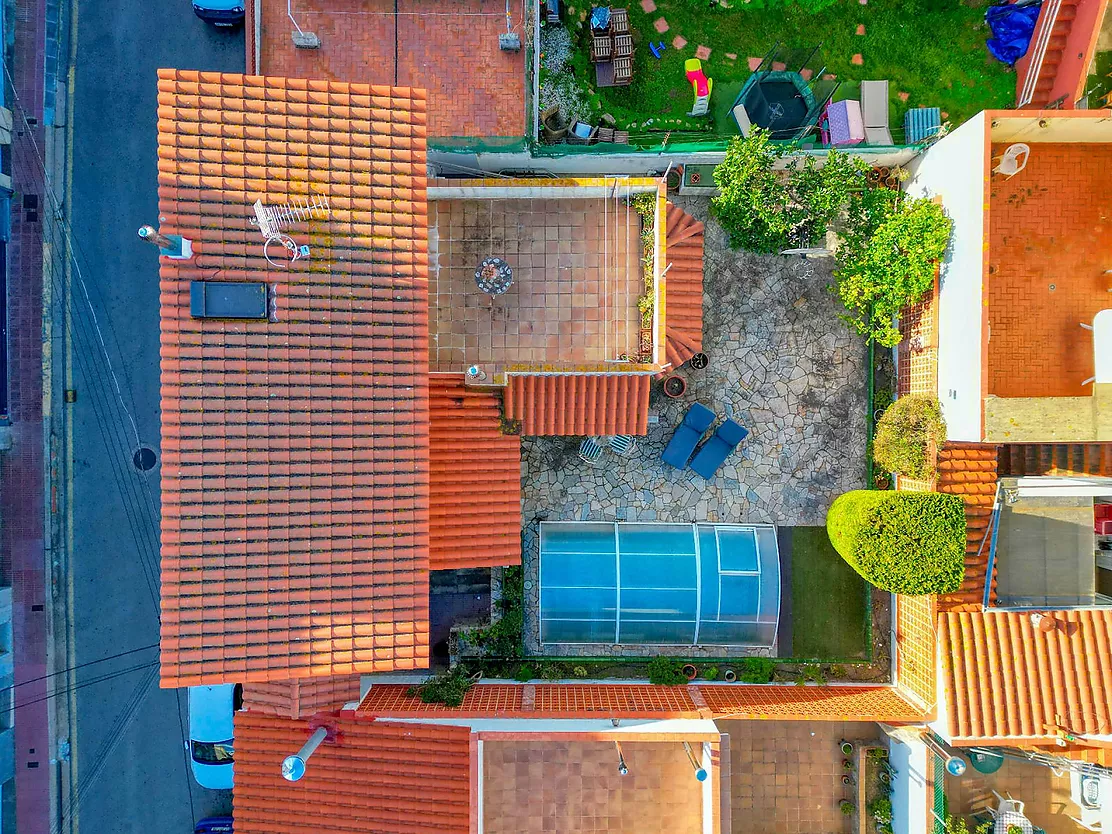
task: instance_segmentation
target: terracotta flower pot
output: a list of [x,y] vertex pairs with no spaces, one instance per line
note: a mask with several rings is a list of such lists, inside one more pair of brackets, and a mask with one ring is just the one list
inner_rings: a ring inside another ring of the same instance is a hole
[[736,672],[732,669],[727,669],[723,674],[723,680],[728,683],[732,683],[736,682],[737,678]]
[[686,380],[681,376],[674,374],[666,377],[663,383],[663,388],[665,395],[671,398],[679,398],[686,392]]
[[682,668],[682,672],[688,681],[694,680],[697,674],[697,668],[692,664],[685,664]]

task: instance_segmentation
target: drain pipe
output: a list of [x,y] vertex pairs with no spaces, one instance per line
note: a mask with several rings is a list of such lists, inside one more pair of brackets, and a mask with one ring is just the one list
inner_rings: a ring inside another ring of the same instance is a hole
[[254,74],[257,76],[261,75],[261,0],[254,0],[253,36],[254,38]]

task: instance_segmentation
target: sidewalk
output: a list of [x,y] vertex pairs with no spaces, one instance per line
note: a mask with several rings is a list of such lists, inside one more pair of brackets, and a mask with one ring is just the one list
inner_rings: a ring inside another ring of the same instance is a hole
[[[15,95],[25,112],[13,103],[15,115],[12,150],[12,187],[20,199],[13,199],[8,282],[10,395],[13,447],[0,458],[0,540],[11,570],[13,602],[15,768],[17,826],[21,834],[47,834],[52,814],[50,799],[51,756],[48,713],[47,656],[48,635],[44,538],[44,489],[42,284],[43,274],[42,224],[46,210],[40,165],[34,146],[44,148],[43,111],[45,0],[16,0],[13,78]],[[33,213],[24,208],[24,198],[38,196],[38,207]],[[30,132],[23,123],[22,114],[36,120]]]

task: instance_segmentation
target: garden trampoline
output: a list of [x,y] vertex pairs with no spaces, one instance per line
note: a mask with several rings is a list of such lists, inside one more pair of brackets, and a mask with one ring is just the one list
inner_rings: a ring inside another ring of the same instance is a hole
[[[778,44],[765,57],[758,68],[747,79],[734,103],[732,111],[740,131],[745,134],[750,126],[756,126],[770,131],[772,138],[782,140],[798,140],[810,133],[820,119],[823,109],[833,96],[839,85],[836,80],[824,80],[825,66],[817,63],[818,47],[805,54],[796,52],[782,53]],[[739,114],[739,104],[743,109],[744,115]]]

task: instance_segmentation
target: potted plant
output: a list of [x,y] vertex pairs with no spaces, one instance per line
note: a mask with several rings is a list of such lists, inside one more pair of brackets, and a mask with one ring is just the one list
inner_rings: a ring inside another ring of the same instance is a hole
[[854,771],[854,764],[852,760],[848,758],[844,758],[842,762],[843,769],[847,771]]
[[736,682],[737,678],[736,672],[732,669],[726,669],[723,674],[723,680],[728,683],[732,683]]
[[663,389],[666,396],[674,399],[683,396],[686,390],[686,382],[685,378],[677,374],[673,374],[665,378],[663,385]]
[[890,486],[890,479],[888,475],[881,473],[874,474],[874,484],[878,490],[887,490]]
[[853,802],[844,799],[839,802],[839,808],[844,816],[851,816],[855,810],[855,806]]
[[688,681],[694,680],[697,675],[697,670],[694,664],[683,664],[682,672]]
[[848,758],[851,757],[854,751],[854,746],[852,742],[847,740],[842,740],[840,743],[840,749],[844,757]]
[[702,676],[704,680],[717,680],[719,673],[718,667],[713,665],[704,669]]
[[843,785],[848,787],[852,787],[854,783],[853,777],[849,775],[842,775],[841,780]]

